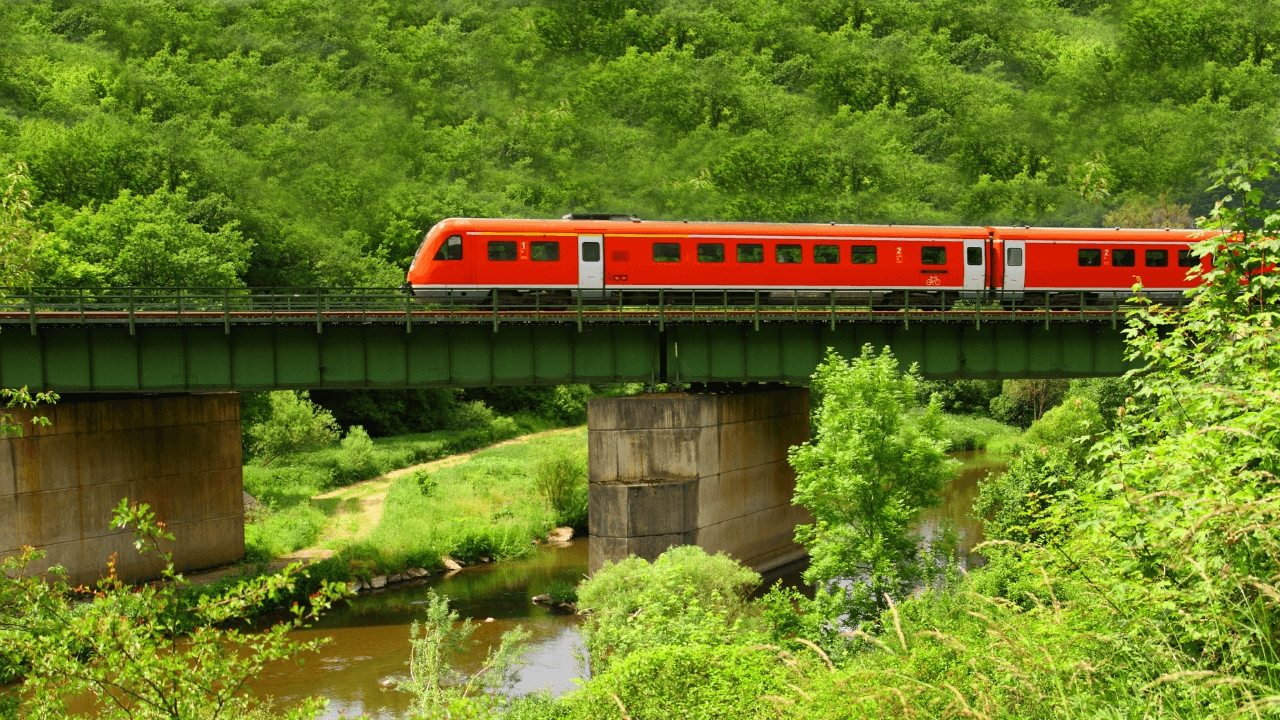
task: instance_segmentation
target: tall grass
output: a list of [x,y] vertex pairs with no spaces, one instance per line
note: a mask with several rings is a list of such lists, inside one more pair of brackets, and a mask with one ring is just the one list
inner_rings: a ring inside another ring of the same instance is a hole
[[990,450],[995,451],[1006,450],[1021,436],[1021,431],[1017,428],[987,417],[971,415],[944,414],[942,428],[944,436],[951,451],[979,450]]
[[565,455],[585,451],[586,429],[536,438],[527,442],[478,452],[468,462],[437,470],[424,479],[418,472],[398,477],[386,495],[381,523],[359,542],[347,547],[341,554],[361,571],[397,570],[408,566],[439,567],[442,554],[470,563],[487,557],[494,561],[532,554],[534,541],[556,525],[558,517],[536,488],[533,470],[539,458]]
[[536,461],[532,469],[534,487],[547,501],[556,514],[558,523],[575,528],[584,528],[587,522],[588,496],[588,463],[585,448],[559,448]]

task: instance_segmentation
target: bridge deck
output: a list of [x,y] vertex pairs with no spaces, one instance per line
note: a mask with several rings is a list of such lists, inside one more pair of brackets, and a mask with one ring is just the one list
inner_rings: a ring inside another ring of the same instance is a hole
[[904,363],[917,363],[924,376],[985,378],[1119,375],[1128,368],[1120,329],[1126,310],[1124,293],[1103,296],[1085,291],[1039,294],[878,291],[669,292],[585,298],[503,289],[480,296],[435,298],[427,304],[398,289],[168,289],[41,289],[0,300],[0,386],[76,392],[136,392],[329,387],[376,388],[681,381],[804,382],[829,347],[851,356],[865,343],[889,346]]

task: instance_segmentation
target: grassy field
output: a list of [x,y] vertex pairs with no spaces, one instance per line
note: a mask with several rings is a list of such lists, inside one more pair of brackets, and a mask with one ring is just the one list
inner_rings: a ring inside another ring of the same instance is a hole
[[1010,452],[1015,449],[1022,435],[1022,431],[1016,427],[1002,423],[991,418],[974,415],[943,414],[943,433],[952,451],[975,450],[985,450],[1001,453]]
[[337,474],[336,451],[326,450],[289,457],[278,467],[245,466],[245,490],[263,503],[263,510],[252,514],[246,528],[247,555],[251,561],[263,562],[289,555],[331,555],[346,562],[357,575],[368,575],[416,566],[437,569],[444,554],[466,562],[524,556],[532,550],[532,541],[555,525],[556,515],[536,489],[530,471],[538,459],[565,452],[585,451],[586,428],[572,428],[549,432],[526,421],[521,429],[537,432],[469,454],[441,456],[447,448],[465,452],[458,433],[442,432],[374,440],[381,475],[346,486]]

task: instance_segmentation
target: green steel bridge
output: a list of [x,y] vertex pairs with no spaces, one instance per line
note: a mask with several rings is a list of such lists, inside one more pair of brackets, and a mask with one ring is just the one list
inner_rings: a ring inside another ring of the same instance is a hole
[[918,363],[923,376],[934,378],[1016,378],[1112,376],[1127,370],[1121,333],[1127,293],[985,294],[891,290],[847,291],[607,293],[598,299],[506,288],[486,292],[484,298],[437,297],[425,302],[400,289],[305,288],[60,288],[28,290],[0,300],[0,386],[71,392],[173,392],[282,389],[455,387],[575,383],[666,382],[794,382],[807,380],[829,346],[849,357],[867,343],[889,346],[903,363]]

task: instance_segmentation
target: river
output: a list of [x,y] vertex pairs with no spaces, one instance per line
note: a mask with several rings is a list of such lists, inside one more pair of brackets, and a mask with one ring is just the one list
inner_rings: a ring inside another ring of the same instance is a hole
[[[533,558],[468,568],[447,578],[434,576],[425,581],[367,594],[334,608],[318,625],[292,634],[299,641],[329,636],[332,642],[300,666],[295,662],[273,664],[251,687],[259,697],[273,696],[281,707],[292,707],[304,698],[319,695],[331,700],[323,716],[326,720],[364,715],[377,719],[401,718],[408,707],[409,697],[386,684],[406,674],[410,624],[420,616],[429,589],[447,595],[459,616],[477,621],[476,646],[459,660],[462,673],[475,671],[503,632],[521,624],[531,632],[530,650],[516,693],[521,694],[544,688],[557,694],[574,688],[576,678],[584,677],[583,648],[575,617],[555,614],[531,602],[533,596],[547,592],[554,581],[578,583],[586,572],[589,538],[580,538],[563,547],[541,547]],[[943,504],[927,513],[922,524],[927,536],[950,522],[958,533],[960,556],[970,568],[983,562],[970,550],[982,540],[981,524],[968,517],[979,483],[989,471],[1004,470],[1005,459],[978,451],[953,454],[962,462],[961,473],[947,488]],[[792,566],[765,578],[768,586],[779,576],[786,584],[799,585],[802,566]]]

